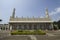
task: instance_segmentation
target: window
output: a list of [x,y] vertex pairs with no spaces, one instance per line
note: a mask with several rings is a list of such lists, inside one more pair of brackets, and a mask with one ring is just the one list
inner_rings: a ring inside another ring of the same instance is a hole
[[37,25],[34,25],[34,29],[36,30],[37,29]]
[[29,29],[31,30],[32,29],[32,25],[29,25]]
[[24,25],[24,29],[27,29],[27,25]]
[[14,24],[12,27],[13,30],[16,30],[17,28],[16,24],[15,26]]
[[19,30],[23,29],[22,28],[21,24],[20,26],[19,24]]

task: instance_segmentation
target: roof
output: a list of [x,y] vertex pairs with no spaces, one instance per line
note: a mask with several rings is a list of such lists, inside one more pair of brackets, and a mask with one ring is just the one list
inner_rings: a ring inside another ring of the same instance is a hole
[[10,18],[10,21],[8,22],[12,23],[16,23],[14,22],[20,23],[24,23],[25,22],[29,23],[30,22],[31,23],[32,22],[36,23],[34,22],[38,23],[36,22],[40,23],[38,22],[52,22],[51,19],[47,18]]

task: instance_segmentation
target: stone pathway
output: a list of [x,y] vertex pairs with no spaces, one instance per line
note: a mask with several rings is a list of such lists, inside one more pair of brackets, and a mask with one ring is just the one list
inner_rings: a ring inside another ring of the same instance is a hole
[[37,40],[37,38],[33,35],[12,35],[15,36],[27,36],[28,37],[32,40]]
[[31,39],[32,40],[37,40],[37,38],[33,35],[29,35],[29,36]]
[[0,38],[6,37],[10,36],[10,32],[8,31],[2,31],[4,30],[0,31]]
[[48,31],[46,35],[9,35],[9,32],[7,31],[1,31],[0,34],[0,40],[60,40],[60,31]]
[[55,35],[50,33],[46,33],[47,36],[57,36]]

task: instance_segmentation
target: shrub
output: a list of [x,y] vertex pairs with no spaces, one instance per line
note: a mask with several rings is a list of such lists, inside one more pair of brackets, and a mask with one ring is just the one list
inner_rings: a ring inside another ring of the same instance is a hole
[[12,32],[11,31],[11,35],[45,35],[46,33],[44,31],[40,30],[36,30],[32,31],[28,30],[20,30]]
[[23,30],[18,30],[18,32],[23,32]]

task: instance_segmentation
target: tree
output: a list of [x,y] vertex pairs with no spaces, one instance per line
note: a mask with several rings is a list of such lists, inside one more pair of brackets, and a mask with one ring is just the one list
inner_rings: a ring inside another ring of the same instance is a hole
[[56,21],[54,21],[53,24],[54,30],[57,30],[58,29],[58,25]]
[[1,19],[0,19],[1,22],[3,20]]
[[57,23],[57,24],[60,30],[60,19]]

